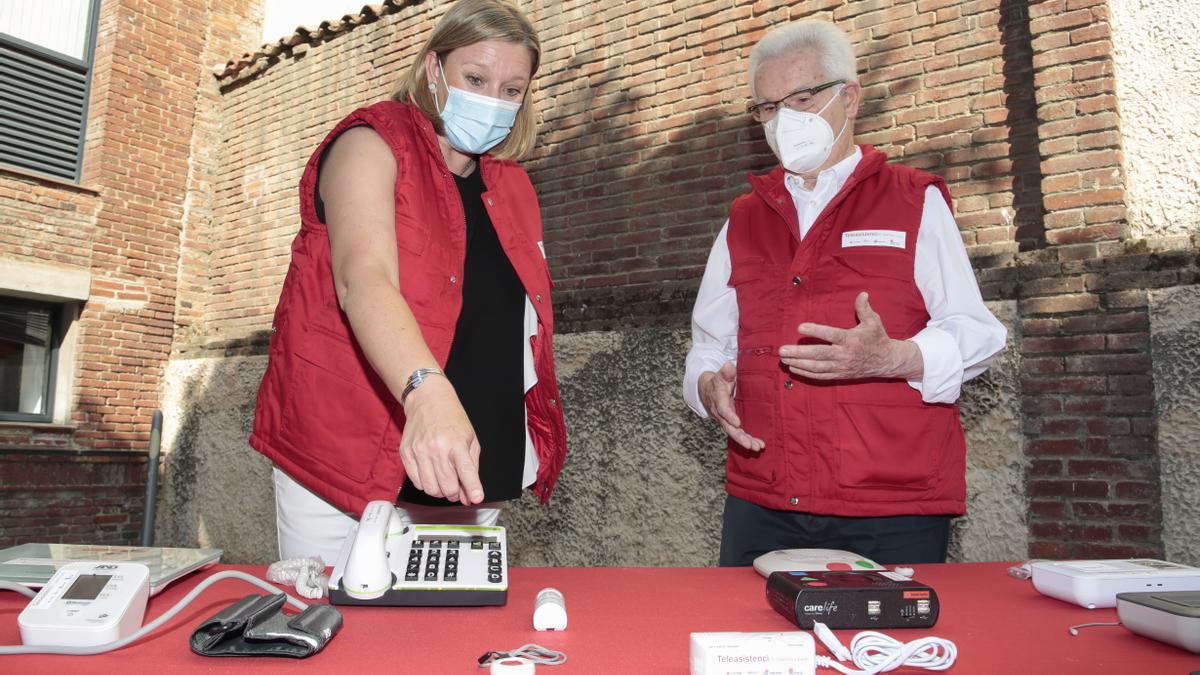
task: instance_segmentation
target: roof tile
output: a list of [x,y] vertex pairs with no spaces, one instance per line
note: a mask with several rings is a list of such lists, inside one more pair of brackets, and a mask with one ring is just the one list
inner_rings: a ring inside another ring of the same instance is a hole
[[299,45],[311,45],[337,34],[348,31],[359,25],[372,22],[384,16],[395,13],[407,7],[419,4],[424,0],[386,0],[379,4],[364,5],[358,13],[344,15],[340,20],[326,20],[317,25],[299,25],[294,32],[274,42],[263,44],[258,50],[214,67],[213,74],[219,80],[233,80],[260,60],[273,59],[283,53],[291,51]]

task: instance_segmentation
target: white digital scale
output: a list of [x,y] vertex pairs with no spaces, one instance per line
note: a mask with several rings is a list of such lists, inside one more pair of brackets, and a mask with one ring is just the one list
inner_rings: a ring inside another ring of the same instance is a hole
[[88,647],[107,644],[132,634],[141,627],[149,594],[149,568],[141,563],[118,562],[73,562],[60,567],[18,617],[21,638],[24,645]]
[[1089,608],[1109,608],[1117,606],[1117,593],[1185,591],[1200,591],[1200,568],[1154,559],[1115,559],[1111,560],[1039,561],[1030,563],[1033,586],[1042,594]]
[[1132,632],[1200,654],[1200,591],[1175,591],[1171,592],[1150,592],[1122,593],[1117,596],[1117,609],[1120,622]]
[[368,503],[361,519],[349,532],[329,580],[330,602],[334,604],[400,606],[481,606],[506,604],[508,580],[505,528],[497,526],[419,524],[403,526],[392,504],[384,500]]

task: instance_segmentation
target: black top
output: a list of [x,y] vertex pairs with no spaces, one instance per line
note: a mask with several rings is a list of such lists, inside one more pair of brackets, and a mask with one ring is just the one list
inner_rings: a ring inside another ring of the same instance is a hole
[[[479,471],[486,501],[499,501],[517,498],[521,493],[525,451],[525,426],[523,353],[525,290],[503,249],[482,200],[485,185],[478,169],[466,177],[455,177],[465,214],[467,238],[462,287],[462,307],[445,370],[474,429],[481,448]],[[415,488],[407,478],[400,494],[400,500],[427,505],[451,505],[460,503],[432,497]]]

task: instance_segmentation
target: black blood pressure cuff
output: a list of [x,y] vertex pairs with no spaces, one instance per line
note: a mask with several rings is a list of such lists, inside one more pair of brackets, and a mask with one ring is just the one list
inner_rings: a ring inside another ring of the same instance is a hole
[[261,595],[251,594],[219,612],[199,625],[190,638],[191,651],[204,656],[280,656],[303,658],[319,652],[342,627],[342,616],[336,608],[323,604],[313,604],[296,616],[287,616],[281,611],[287,597],[282,593]]

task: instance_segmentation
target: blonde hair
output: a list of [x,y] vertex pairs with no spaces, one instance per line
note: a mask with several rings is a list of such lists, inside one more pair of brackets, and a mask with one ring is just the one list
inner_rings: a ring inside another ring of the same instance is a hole
[[[442,58],[455,49],[486,40],[501,40],[525,46],[531,53],[531,78],[537,71],[540,60],[540,42],[530,22],[520,10],[501,0],[458,0],[444,15],[416,57],[410,69],[392,99],[401,101],[410,100],[430,119],[439,135],[445,134],[437,104],[429,89],[425,63],[427,54],[432,51]],[[521,159],[531,152],[536,141],[535,118],[531,103],[532,80],[525,93],[511,133],[491,151],[491,155],[499,159]]]

